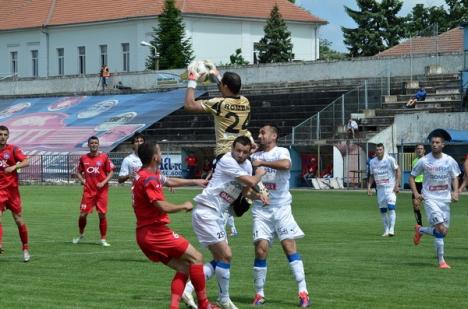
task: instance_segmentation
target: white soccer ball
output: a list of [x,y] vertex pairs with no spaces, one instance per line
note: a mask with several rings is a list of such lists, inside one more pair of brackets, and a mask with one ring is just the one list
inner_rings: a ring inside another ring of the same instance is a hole
[[208,77],[209,72],[209,68],[205,65],[205,61],[192,61],[188,66],[188,68],[187,68],[189,72],[191,71],[196,73],[197,77],[197,81],[200,77],[206,78],[207,75]]

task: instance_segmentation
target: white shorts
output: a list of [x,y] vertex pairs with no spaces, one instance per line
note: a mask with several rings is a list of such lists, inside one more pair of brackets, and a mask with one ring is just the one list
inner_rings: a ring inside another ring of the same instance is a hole
[[396,195],[394,191],[393,193],[393,188],[378,188],[377,191],[377,200],[379,208],[387,208],[389,204],[390,205],[396,205]]
[[450,222],[450,203],[441,201],[433,200],[424,200],[424,206],[427,216],[429,223],[433,226],[438,225],[436,224],[443,223],[448,229]]
[[275,237],[277,237],[281,241],[288,239],[296,239],[304,237],[304,233],[303,232],[296,222],[292,214],[291,205],[284,205],[286,206],[276,207],[272,206],[260,207],[256,206],[252,211],[253,219],[253,237],[254,243],[262,239],[267,240],[271,245]]
[[216,209],[199,204],[192,210],[192,226],[195,233],[199,242],[205,247],[209,245],[215,244],[226,240],[226,236],[223,213],[221,213]]

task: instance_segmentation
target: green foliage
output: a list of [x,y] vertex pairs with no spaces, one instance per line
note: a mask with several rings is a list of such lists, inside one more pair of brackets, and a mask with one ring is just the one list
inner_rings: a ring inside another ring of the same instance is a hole
[[[453,269],[445,271],[438,269],[433,246],[433,237],[425,235],[417,248],[412,243],[414,222],[410,193],[399,193],[396,236],[392,238],[381,237],[382,226],[375,196],[369,198],[365,192],[322,192],[302,190],[293,192],[292,209],[296,220],[305,233],[305,238],[297,240],[297,247],[303,261],[309,289],[315,308],[468,308],[466,293],[466,279],[468,275],[466,240],[468,229],[466,222],[466,196],[461,197],[461,202],[452,206],[450,231],[445,240],[446,259]],[[159,263],[152,263],[142,254],[135,241],[135,219],[131,205],[130,186],[112,186],[109,191],[108,237],[111,247],[105,248],[96,244],[99,239],[99,222],[95,212],[89,215],[84,243],[74,246],[70,240],[78,234],[77,222],[82,186],[22,186],[23,216],[29,229],[32,260],[26,264],[21,261],[21,246],[16,225],[7,210],[3,218],[4,239],[3,246],[5,251],[0,257],[2,284],[0,291],[1,308],[61,309],[66,308],[133,308],[169,308],[170,284],[175,271]],[[250,308],[254,293],[252,267],[254,256],[252,241],[252,218],[249,212],[235,221],[240,235],[229,239],[233,254],[231,269],[231,299],[240,308]],[[297,308],[297,287],[279,242],[274,241],[268,256],[268,272],[265,289],[267,302],[264,308],[285,309]],[[211,261],[210,253],[199,245],[192,230],[191,213],[170,214],[172,229],[190,240],[194,247],[202,251],[205,261]],[[174,193],[166,192],[166,200],[178,203],[191,199],[201,190],[181,189]],[[215,278],[207,281],[208,297],[215,302],[218,289]]]
[[242,51],[241,48],[237,48],[234,54],[230,55],[230,64],[241,65],[246,65],[250,63],[244,59],[242,55]]
[[320,59],[323,60],[342,60],[347,58],[345,57],[347,57],[345,53],[342,53],[332,49],[331,46],[332,43],[329,40],[325,39],[320,39],[319,50]]
[[[153,29],[155,33],[151,42],[152,45],[156,47],[159,54],[159,69],[167,69],[180,68],[184,67],[194,58],[191,43],[189,38],[185,38],[185,27],[181,12],[175,5],[175,0],[165,0],[165,5],[163,11],[159,17],[158,15],[158,27]],[[151,47],[151,56],[149,56],[146,62],[146,68],[155,70],[156,66],[155,51]]]
[[270,63],[287,62],[292,60],[292,50],[293,46],[291,42],[291,34],[288,30],[285,22],[280,14],[278,6],[275,4],[272,10],[264,30],[265,35],[256,45],[256,49],[258,52],[258,58],[260,63]]
[[458,26],[464,21],[468,21],[468,0],[446,0],[446,7],[442,6],[424,6],[424,4],[417,4],[407,16],[407,23],[406,27],[407,37],[413,36],[432,35],[434,29],[433,25],[437,24],[438,32],[439,33],[445,32]]
[[375,0],[357,0],[358,9],[354,10],[345,6],[346,13],[356,22],[358,28],[348,28],[342,27],[344,35],[344,41],[348,48],[350,56],[354,57],[363,56],[372,56],[384,50],[397,44],[404,35],[404,18],[397,16],[403,4],[401,0],[382,0],[380,3]]

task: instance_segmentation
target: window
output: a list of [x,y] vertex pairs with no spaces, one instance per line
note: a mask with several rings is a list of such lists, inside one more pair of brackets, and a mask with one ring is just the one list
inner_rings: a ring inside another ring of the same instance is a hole
[[122,47],[123,63],[123,71],[125,72],[129,72],[130,70],[130,66],[129,62],[130,58],[129,43],[121,43]]
[[468,50],[464,51],[464,69],[467,70],[468,70]]
[[101,67],[106,66],[108,65],[107,60],[107,45],[99,45],[100,49],[100,61]]
[[32,76],[34,77],[38,77],[38,50],[31,50],[32,64]]
[[78,72],[81,76],[82,75],[86,74],[86,50],[84,46],[80,46],[79,48],[78,46]]
[[16,75],[18,72],[18,52],[16,51],[12,51],[14,52],[10,52],[11,64],[11,66],[10,71],[12,75]]
[[64,48],[57,48],[58,67],[58,74],[59,76],[63,76],[64,74]]

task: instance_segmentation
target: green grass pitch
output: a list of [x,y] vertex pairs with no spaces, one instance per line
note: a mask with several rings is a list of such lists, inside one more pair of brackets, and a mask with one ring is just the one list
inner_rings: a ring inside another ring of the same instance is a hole
[[[293,191],[293,210],[296,219],[307,235],[297,243],[304,262],[309,290],[315,308],[468,308],[467,286],[468,270],[468,253],[467,196],[462,196],[462,201],[452,205],[452,222],[445,249],[447,262],[453,267],[449,270],[438,270],[432,238],[425,235],[417,248],[412,243],[414,221],[408,192],[398,196],[396,237],[383,239],[380,217],[374,197],[369,197],[363,192],[329,192]],[[89,216],[85,243],[73,245],[70,240],[77,235],[77,221],[82,188],[78,186],[22,186],[24,216],[29,228],[32,259],[29,263],[22,263],[18,232],[9,212],[4,213],[4,254],[0,256],[0,308],[168,308],[170,282],[174,272],[162,265],[149,262],[140,251],[135,242],[134,217],[130,202],[130,187],[111,187],[110,193],[108,242],[113,246],[106,248],[96,245],[99,238],[96,212]],[[252,273],[253,251],[251,240],[251,218],[250,213],[236,220],[239,236],[230,240],[233,251],[233,261],[231,271],[231,298],[241,308],[250,308],[254,294]],[[275,243],[269,255],[265,308],[297,308],[297,293],[295,283],[279,244]],[[172,228],[189,239],[196,247],[200,248],[192,231],[190,213],[172,215]],[[173,193],[165,192],[168,200],[178,202],[193,198],[199,190],[180,189]],[[207,283],[209,296],[213,301],[217,295],[216,283],[214,279]],[[207,250],[203,250],[206,260],[210,258]]]

